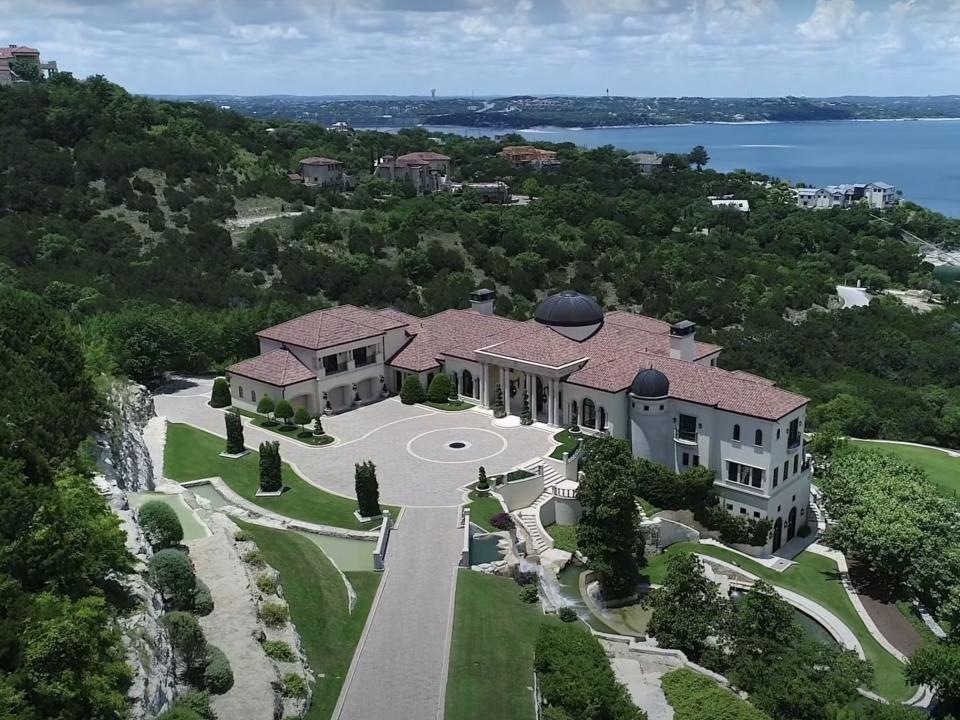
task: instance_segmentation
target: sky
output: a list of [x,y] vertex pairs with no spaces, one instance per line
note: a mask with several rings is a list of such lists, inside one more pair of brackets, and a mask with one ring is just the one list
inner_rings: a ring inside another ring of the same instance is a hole
[[74,0],[0,0],[0,43],[29,45],[80,78],[99,73],[135,92],[156,94],[315,95],[340,94],[451,95],[559,94],[652,96],[917,95],[960,93],[960,0]]

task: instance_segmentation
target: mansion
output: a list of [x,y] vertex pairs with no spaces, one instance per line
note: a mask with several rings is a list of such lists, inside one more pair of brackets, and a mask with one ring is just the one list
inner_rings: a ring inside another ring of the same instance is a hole
[[407,376],[416,374],[426,388],[437,373],[448,373],[460,397],[490,409],[501,392],[506,413],[519,416],[526,393],[535,421],[559,428],[577,422],[585,434],[603,432],[629,441],[635,453],[679,471],[702,464],[717,471],[716,488],[727,511],[751,518],[769,517],[774,523],[772,550],[791,539],[805,523],[811,477],[802,442],[807,398],[779,389],[769,380],[741,371],[728,371],[717,367],[721,347],[696,340],[696,326],[688,321],[672,324],[624,311],[604,312],[592,298],[570,290],[546,298],[527,322],[494,316],[494,291],[480,290],[471,294],[471,310],[448,310],[422,318],[390,309],[372,310],[346,305],[317,311],[258,332],[260,355],[229,367],[228,374],[235,406],[253,411],[262,395],[285,399],[316,414],[341,412],[398,392]]

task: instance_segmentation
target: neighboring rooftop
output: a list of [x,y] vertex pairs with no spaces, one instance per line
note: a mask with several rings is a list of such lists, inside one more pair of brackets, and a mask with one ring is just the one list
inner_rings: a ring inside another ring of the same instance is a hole
[[343,305],[332,308],[313,312],[264,330],[258,333],[258,337],[316,350],[377,336],[389,330],[403,327],[405,323],[376,312],[349,305]]
[[325,166],[338,165],[342,165],[342,162],[334,159],[322,157],[309,157],[301,160],[301,165]]

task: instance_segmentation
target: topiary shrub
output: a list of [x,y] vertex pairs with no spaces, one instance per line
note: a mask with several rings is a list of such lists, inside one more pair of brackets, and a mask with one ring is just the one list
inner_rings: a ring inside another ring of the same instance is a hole
[[523,602],[531,604],[538,602],[539,598],[538,589],[536,583],[522,586],[519,594],[520,600]]
[[289,616],[289,611],[286,605],[279,603],[265,603],[260,608],[259,614],[262,621],[269,627],[276,628],[284,626],[288,622]]
[[480,494],[485,495],[489,492],[489,482],[484,467],[480,466],[478,473],[478,481],[476,485],[476,489]]
[[149,565],[150,577],[165,599],[178,608],[191,608],[196,588],[196,577],[192,566],[186,555],[178,550],[170,549],[164,549],[155,554],[150,560]]
[[293,420],[296,425],[298,425],[303,431],[306,424],[310,423],[312,418],[306,407],[300,406],[295,411]]
[[212,693],[217,694],[222,694],[230,690],[234,682],[234,677],[229,660],[221,650],[215,646],[209,644],[208,648],[207,663],[203,675],[204,687]]
[[259,549],[255,549],[249,551],[242,556],[243,561],[255,568],[261,568],[266,565],[264,557],[262,553]]
[[182,525],[174,510],[170,505],[159,500],[152,500],[143,504],[138,511],[139,522],[150,544],[157,549],[167,548],[178,545],[183,539],[184,535]]
[[505,410],[503,390],[499,383],[496,387],[494,404],[493,405],[493,413],[495,418],[503,418],[506,414]]
[[214,608],[214,603],[211,592],[203,581],[198,578],[196,580],[196,589],[194,593],[192,609],[195,615],[203,617],[210,614]]
[[265,441],[259,445],[259,483],[261,492],[279,492],[282,488],[282,464],[278,441]]
[[401,402],[406,405],[412,405],[416,403],[423,402],[426,398],[426,394],[418,376],[411,374],[404,381],[400,393]]
[[258,576],[256,579],[257,586],[260,591],[266,594],[276,594],[278,585],[276,579],[270,575],[263,574]]
[[533,420],[528,392],[525,388],[522,397],[521,416],[521,425],[529,425],[533,423]]
[[259,415],[271,415],[275,409],[275,404],[271,397],[267,394],[263,395],[258,403],[256,410]]
[[307,696],[309,689],[306,681],[304,677],[296,673],[288,673],[283,676],[282,681],[282,694],[287,697],[303,698]]
[[436,403],[447,403],[453,391],[453,385],[448,375],[444,373],[439,373],[431,381],[427,392],[427,396],[430,401]]
[[280,640],[266,640],[263,644],[263,648],[268,657],[275,660],[283,662],[294,662],[296,659],[296,655],[288,643]]
[[570,622],[574,622],[578,620],[578,616],[576,612],[570,607],[565,607],[560,608],[558,612],[558,616],[561,621],[569,623]]
[[211,398],[209,405],[215,408],[221,408],[231,406],[232,400],[229,384],[225,378],[216,378],[212,388]]
[[281,399],[276,402],[274,411],[274,415],[283,421],[285,425],[289,425],[295,414],[295,412],[290,402],[285,399]]
[[319,415],[314,418],[313,435],[318,437],[324,435],[324,429],[322,423],[321,417]]
[[207,643],[202,629],[197,619],[190,613],[179,611],[164,614],[162,621],[169,635],[171,644],[179,659],[184,665],[189,676],[205,665],[207,658]]
[[490,517],[490,524],[494,527],[500,530],[511,530],[515,528],[515,523],[512,517],[507,512],[501,512]]
[[225,449],[228,454],[241,454],[245,449],[243,429],[241,416],[237,410],[225,414],[226,442],[226,447]]
[[376,468],[373,462],[368,461],[355,464],[355,489],[360,515],[367,518],[381,515],[382,511],[379,504],[379,491],[376,473]]

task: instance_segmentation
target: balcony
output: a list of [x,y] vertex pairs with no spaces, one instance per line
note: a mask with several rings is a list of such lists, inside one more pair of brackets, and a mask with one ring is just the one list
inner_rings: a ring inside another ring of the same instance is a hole
[[698,432],[695,430],[685,430],[679,429],[675,431],[675,441],[686,444],[694,445],[698,444]]
[[327,377],[337,374],[345,372],[349,369],[347,364],[341,364],[334,366],[329,366],[325,364],[323,367],[324,371],[324,375]]
[[369,366],[377,363],[377,357],[374,355],[369,355],[364,358],[359,358],[355,359],[354,367],[359,368]]
[[796,436],[792,436],[788,437],[787,447],[790,451],[797,449],[801,445],[802,441],[802,434],[797,434]]

